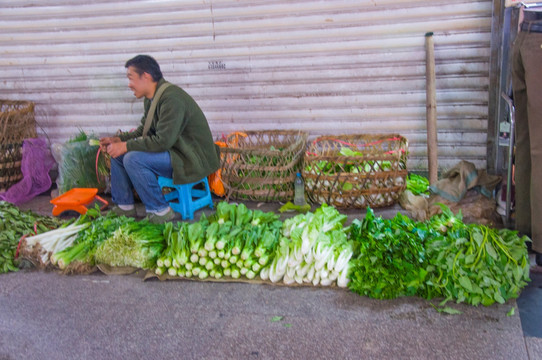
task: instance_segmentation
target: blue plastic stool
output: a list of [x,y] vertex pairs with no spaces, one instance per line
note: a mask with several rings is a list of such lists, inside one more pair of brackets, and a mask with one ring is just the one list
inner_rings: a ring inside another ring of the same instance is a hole
[[[196,211],[207,206],[213,210],[213,203],[209,185],[206,177],[199,181],[193,183],[178,185],[173,183],[172,178],[158,177],[159,186],[163,189],[164,187],[171,188],[171,192],[164,195],[171,208],[182,215],[183,220],[187,219],[192,220]],[[205,189],[194,189],[194,186],[203,183]]]

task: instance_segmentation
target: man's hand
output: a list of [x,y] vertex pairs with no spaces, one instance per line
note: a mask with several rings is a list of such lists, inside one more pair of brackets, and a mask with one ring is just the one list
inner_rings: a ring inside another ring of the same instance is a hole
[[109,143],[106,148],[107,153],[110,155],[114,158],[115,158],[124,154],[128,151],[127,150],[126,142],[112,142],[114,143]]
[[100,138],[100,145],[105,152],[107,145],[114,143],[121,142],[121,141],[120,137],[102,137],[104,138]]

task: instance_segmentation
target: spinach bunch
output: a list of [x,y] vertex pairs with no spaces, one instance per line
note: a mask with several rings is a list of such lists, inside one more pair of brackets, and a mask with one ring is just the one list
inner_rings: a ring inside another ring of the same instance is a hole
[[350,239],[354,242],[355,258],[351,260],[349,288],[354,292],[376,298],[388,299],[403,296],[415,295],[430,299],[437,297],[443,298],[442,306],[448,301],[465,302],[475,306],[480,304],[488,306],[496,302],[503,304],[510,298],[516,298],[529,280],[529,261],[525,243],[529,238],[519,237],[516,231],[490,228],[484,225],[463,223],[461,213],[454,215],[448,207],[441,205],[442,213],[424,222],[416,222],[401,214],[390,220],[375,217],[370,208],[362,221],[355,220],[348,230]]
[[422,223],[417,223],[399,213],[393,219],[389,220],[375,217],[373,211],[369,207],[365,218],[361,221],[356,219],[348,229],[350,238],[354,242],[355,258],[351,260],[351,267],[349,288],[359,294],[381,299],[390,299],[407,295],[417,295],[419,286],[423,286],[426,275],[426,258],[425,241],[432,230]]
[[[468,225],[456,220],[453,225],[444,232],[440,232],[441,236],[432,238],[427,244],[428,265],[426,269],[428,273],[425,288],[419,295],[429,298],[437,296],[446,298],[443,303],[449,300],[468,303],[475,306],[480,304],[488,306],[496,302],[503,304],[510,298],[517,298],[521,289],[530,281],[529,276],[530,265],[525,244],[529,239],[525,237],[518,237],[517,232],[507,229],[495,229],[482,225],[472,224]],[[448,208],[443,207],[443,213],[432,218],[429,222],[434,228],[441,228],[442,224],[446,223],[445,219],[454,216]]]

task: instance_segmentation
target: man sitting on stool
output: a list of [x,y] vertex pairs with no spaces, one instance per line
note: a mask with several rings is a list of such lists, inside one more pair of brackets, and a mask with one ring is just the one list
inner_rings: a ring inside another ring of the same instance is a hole
[[[136,213],[134,205],[133,189],[135,189],[146,209],[148,220],[153,223],[163,223],[171,220],[176,216],[165,200],[157,180],[158,176],[173,178],[174,184],[182,184],[196,182],[216,171],[220,165],[220,150],[215,144],[206,117],[193,98],[182,89],[165,81],[157,61],[148,55],[139,55],[127,61],[125,65],[130,88],[137,99],[144,98],[144,115],[138,128],[132,132],[125,132],[115,137],[107,137],[100,139],[100,145],[111,157],[111,183],[112,201],[117,205],[111,210],[117,214],[134,217]],[[149,121],[145,121],[150,110]],[[155,94],[157,98],[153,105]]]

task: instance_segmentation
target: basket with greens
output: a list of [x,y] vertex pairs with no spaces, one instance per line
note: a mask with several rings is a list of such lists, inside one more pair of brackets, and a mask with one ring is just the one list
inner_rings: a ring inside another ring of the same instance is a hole
[[324,136],[319,137],[310,144],[304,156],[304,168],[302,174],[305,181],[305,189],[311,202],[321,204],[325,203],[340,208],[374,208],[392,205],[404,190],[406,185],[407,167],[406,168],[408,144],[405,138],[397,134],[359,135]]
[[256,201],[288,201],[294,198],[294,181],[301,164],[303,153],[308,135],[302,131],[282,130],[267,130],[265,131],[248,131],[244,133],[235,133],[235,138],[227,138],[226,147],[221,147],[221,177],[225,187],[227,198],[241,199]]

